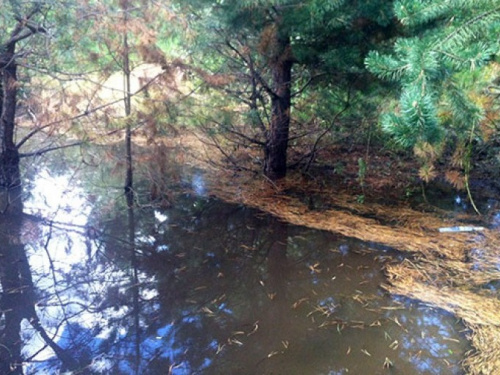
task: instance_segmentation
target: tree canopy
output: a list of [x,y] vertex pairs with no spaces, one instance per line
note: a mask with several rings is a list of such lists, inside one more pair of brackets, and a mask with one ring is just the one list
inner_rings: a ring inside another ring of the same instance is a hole
[[[68,112],[54,112],[52,102],[39,100],[35,105],[27,91],[45,93],[55,87],[46,79],[22,80],[15,85],[23,86],[25,108],[38,108],[37,128],[48,129],[41,122],[61,121],[77,125],[95,111],[104,113],[104,117],[93,117],[93,121],[104,121],[120,128],[122,122],[109,110],[96,84],[90,88],[89,81],[105,87],[116,72],[130,73],[134,68],[147,63],[184,76],[184,98],[175,104],[166,96],[143,100],[138,115],[149,124],[159,124],[151,134],[158,134],[162,127],[193,124],[205,131],[230,163],[237,164],[238,153],[248,152],[269,179],[276,180],[285,176],[289,166],[311,164],[323,139],[335,140],[337,131],[362,139],[368,130],[358,125],[364,122],[374,123],[380,111],[380,126],[376,128],[381,140],[384,131],[398,147],[414,148],[424,167],[420,176],[429,181],[433,176],[432,166],[446,148],[445,140],[456,139],[463,157],[472,140],[478,140],[491,102],[486,103],[483,87],[494,87],[495,61],[498,53],[499,10],[495,1],[380,1],[362,2],[314,0],[208,1],[189,0],[158,3],[147,1],[103,1],[79,3],[65,13],[60,5],[49,3],[8,1],[1,19],[4,29],[2,77],[7,77],[8,46],[19,45],[14,61],[21,62],[23,73],[31,70],[30,77],[50,76],[57,79]],[[3,112],[16,110],[11,104],[3,105]],[[136,92],[150,94],[146,84]],[[86,134],[91,127],[73,127]],[[43,43],[29,41],[46,35]],[[78,91],[69,88],[80,80]],[[166,116],[161,115],[163,102]]]
[[[209,118],[214,124],[213,128],[227,135],[231,142],[248,147],[256,144],[264,150],[263,165],[264,173],[272,179],[282,178],[286,173],[288,141],[308,132],[301,128],[301,119],[291,114],[301,112],[306,118],[319,117],[301,110],[295,105],[305,95],[313,95],[327,85],[332,84],[346,92],[354,87],[367,87],[361,83],[367,77],[363,62],[367,52],[382,45],[394,36],[397,30],[392,21],[392,9],[387,2],[354,3],[345,1],[321,1],[315,1],[207,2],[190,1],[181,3],[192,13],[191,24],[196,31],[195,36],[196,48],[192,50],[192,58],[203,61],[199,66],[205,72],[201,76],[209,86],[223,93],[222,102],[233,100],[241,105],[237,112],[224,110],[210,114]],[[347,103],[333,103],[332,107],[326,117],[333,118]],[[322,91],[322,96],[328,95],[327,91]]]

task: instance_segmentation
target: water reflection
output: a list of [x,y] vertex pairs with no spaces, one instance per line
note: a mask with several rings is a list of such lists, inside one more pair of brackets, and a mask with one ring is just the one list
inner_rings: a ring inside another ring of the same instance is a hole
[[[4,265],[2,283],[3,299],[2,344],[10,343],[10,363],[24,363],[14,369],[29,374],[53,374],[69,368],[75,373],[109,374],[384,374],[389,366],[392,374],[461,374],[459,363],[467,347],[458,332],[461,328],[451,316],[397,299],[391,299],[378,287],[383,281],[381,267],[395,255],[363,243],[323,232],[291,226],[246,208],[199,197],[183,196],[169,209],[148,208],[137,210],[130,222],[130,214],[117,198],[114,210],[107,210],[94,218],[95,210],[75,177],[41,174],[26,205],[29,215],[13,222],[14,228],[2,225],[2,264],[22,264],[24,268],[10,274]],[[89,239],[88,227],[91,221],[99,234]],[[41,213],[47,220],[35,219]],[[35,317],[38,325],[28,323]]]
[[33,289],[26,278],[29,274],[26,269],[27,266],[26,257],[23,246],[20,241],[20,216],[17,215],[5,220],[0,221],[0,279],[2,291],[1,306],[2,314],[0,342],[0,373],[7,373],[17,374],[21,373],[21,366],[22,360],[21,353],[22,343],[20,335],[20,325],[23,318],[27,316],[23,307],[27,305],[31,300]]

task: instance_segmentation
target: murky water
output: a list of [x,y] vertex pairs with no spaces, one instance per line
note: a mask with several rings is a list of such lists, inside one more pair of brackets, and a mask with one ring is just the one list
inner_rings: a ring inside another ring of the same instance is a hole
[[[460,323],[447,313],[387,295],[380,286],[384,281],[382,269],[387,262],[398,261],[398,254],[334,234],[288,225],[256,211],[205,197],[202,175],[192,179],[193,190],[201,195],[180,195],[173,207],[161,209],[148,205],[127,212],[120,189],[108,189],[106,195],[97,195],[77,173],[55,173],[42,168],[33,175],[25,210],[29,215],[2,225],[0,232],[3,259],[19,268],[15,275],[3,274],[2,291],[17,297],[11,304],[11,318],[1,321],[3,329],[7,323],[17,322],[22,330],[18,342],[13,343],[12,356],[19,349],[25,374],[56,374],[65,369],[88,374],[244,374],[461,374],[460,361],[468,347]],[[30,324],[36,313],[40,324]],[[6,289],[9,285],[18,287],[13,292]],[[94,181],[91,186],[104,186]]]

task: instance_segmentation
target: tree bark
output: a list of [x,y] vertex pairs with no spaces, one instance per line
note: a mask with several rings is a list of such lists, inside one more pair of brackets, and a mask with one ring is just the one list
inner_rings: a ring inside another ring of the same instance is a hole
[[287,168],[287,153],[289,136],[291,97],[291,77],[293,62],[289,37],[288,35],[280,36],[277,32],[275,37],[276,53],[275,57],[270,60],[272,72],[273,86],[273,94],[271,100],[271,119],[266,141],[265,152],[264,173],[270,180],[275,181],[286,176]]
[[19,155],[18,150],[14,142],[14,134],[18,87],[17,76],[17,65],[14,58],[15,52],[15,43],[10,43],[6,47],[0,59],[4,63],[0,65],[0,77],[2,81],[0,87],[2,91],[0,95],[2,100],[0,118],[0,212],[4,212],[14,209],[15,212],[21,203],[20,194],[20,184]]
[[126,123],[126,133],[125,137],[126,155],[126,172],[124,189],[128,208],[132,208],[134,199],[133,184],[133,171],[132,148],[132,138],[131,121],[132,105],[131,82],[130,53],[130,48],[128,40],[127,28],[129,5],[127,0],[121,3],[124,17],[123,20],[124,29],[123,34],[123,63],[122,70],[124,77],[124,104]]

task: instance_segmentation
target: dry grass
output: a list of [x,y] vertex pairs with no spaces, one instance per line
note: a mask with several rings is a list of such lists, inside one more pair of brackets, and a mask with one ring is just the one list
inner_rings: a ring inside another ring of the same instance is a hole
[[[500,302],[497,295],[482,287],[491,282],[500,280],[500,254],[499,237],[497,233],[488,230],[481,240],[474,243],[465,261],[442,259],[430,256],[421,256],[415,261],[405,261],[401,264],[388,266],[387,271],[390,283],[384,286],[389,292],[410,297],[441,308],[450,312],[461,318],[470,331],[469,338],[474,350],[469,352],[463,363],[464,367],[469,374],[500,374]],[[463,245],[470,248],[470,242]]]
[[[211,173],[208,178],[210,183],[210,192],[218,197],[231,202],[240,203],[263,210],[295,225],[300,225],[333,232],[365,241],[378,243],[404,251],[430,254],[451,259],[463,259],[466,251],[464,245],[470,236],[466,234],[457,234],[451,235],[438,233],[438,227],[443,226],[456,225],[452,220],[445,223],[437,217],[408,209],[401,209],[397,207],[384,207],[380,205],[363,205],[352,202],[354,197],[343,194],[339,194],[334,197],[330,197],[325,193],[325,203],[329,201],[335,204],[336,209],[311,210],[306,203],[295,197],[285,194],[295,182],[292,178],[280,182],[280,186],[272,186],[267,181],[258,179],[253,176],[230,176]],[[393,218],[395,225],[386,225],[382,223],[388,218]]]
[[500,358],[499,354],[500,342],[500,327],[492,325],[479,325],[469,324],[469,326],[471,333],[469,337],[473,346],[476,350],[468,355],[462,364],[468,373],[473,375],[496,374],[500,374]]
[[449,277],[443,278],[447,270],[443,270],[442,274],[430,273],[426,268],[427,262],[423,263],[419,262],[404,261],[402,264],[389,266],[388,271],[390,276],[389,281],[390,284],[384,286],[389,292],[405,296],[422,301],[427,304],[437,306],[461,318],[466,322],[470,324],[474,324],[496,326],[500,327],[500,301],[494,296],[487,292],[473,291],[463,286],[455,287]]

